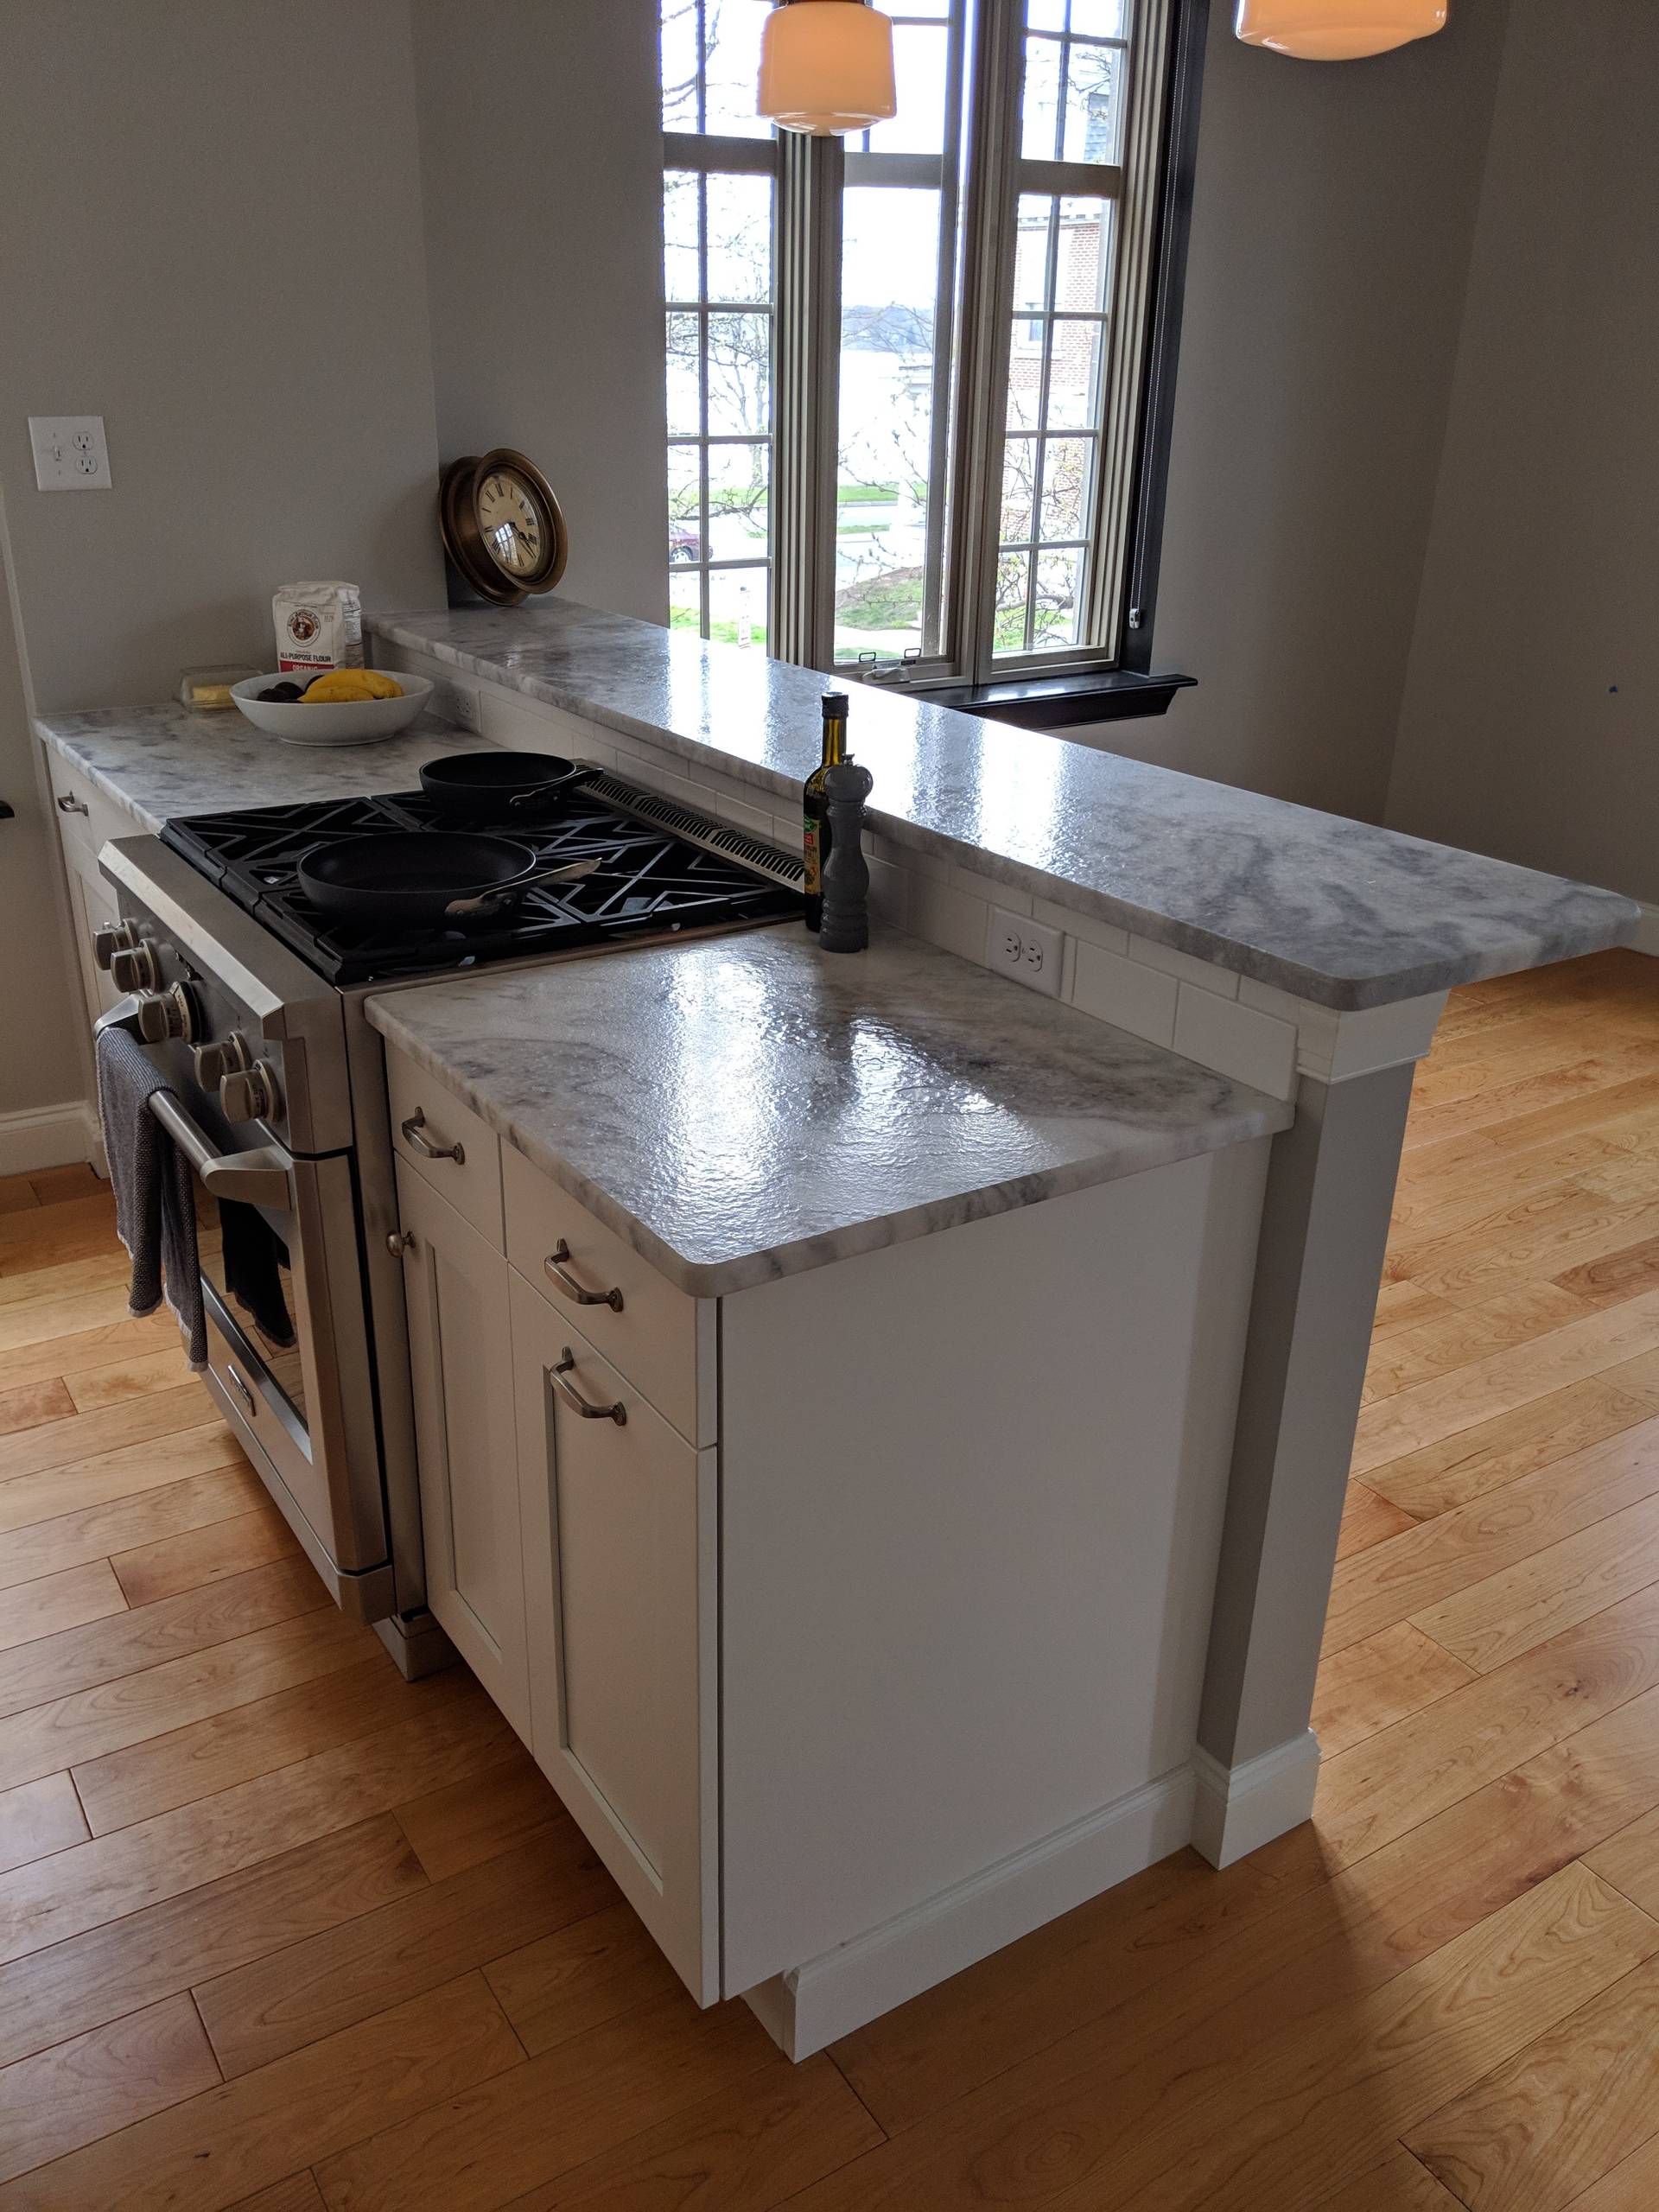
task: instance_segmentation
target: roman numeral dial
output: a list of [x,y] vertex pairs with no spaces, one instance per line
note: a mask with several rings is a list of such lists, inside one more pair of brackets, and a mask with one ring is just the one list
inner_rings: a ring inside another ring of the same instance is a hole
[[515,604],[529,594],[551,589],[563,572],[568,553],[567,532],[558,503],[544,475],[526,457],[510,449],[497,448],[480,458],[469,457],[449,464],[444,472],[440,495],[440,518],[446,551],[466,581],[481,595],[499,604]]

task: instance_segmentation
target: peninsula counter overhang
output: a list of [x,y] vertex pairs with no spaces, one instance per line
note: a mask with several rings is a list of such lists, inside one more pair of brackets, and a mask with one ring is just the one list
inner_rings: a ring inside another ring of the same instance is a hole
[[[1607,891],[1101,751],[1058,736],[1012,728],[888,689],[860,688],[855,703],[854,752],[875,777],[871,827],[896,847],[943,859],[1319,1005],[1343,1012],[1388,1005],[1629,942],[1642,919],[1636,903]],[[371,634],[729,776],[769,798],[794,794],[817,760],[822,673],[562,601],[511,611],[479,607],[365,616]]]

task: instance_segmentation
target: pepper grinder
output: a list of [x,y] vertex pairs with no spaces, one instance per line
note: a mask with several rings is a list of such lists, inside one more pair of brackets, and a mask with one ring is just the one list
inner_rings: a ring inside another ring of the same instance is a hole
[[868,899],[870,876],[862,848],[865,803],[873,787],[873,777],[868,770],[849,759],[826,770],[824,788],[830,832],[829,854],[823,868],[823,911],[818,938],[823,950],[849,954],[864,950],[869,943]]

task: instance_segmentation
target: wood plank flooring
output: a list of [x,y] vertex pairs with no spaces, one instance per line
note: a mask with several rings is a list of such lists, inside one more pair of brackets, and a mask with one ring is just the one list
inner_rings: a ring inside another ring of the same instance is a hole
[[1221,1875],[1184,1852],[793,2069],[740,2004],[698,2013],[516,1739],[464,1671],[406,1686],[374,1639],[336,1615],[160,1322],[129,1319],[106,1196],[85,1169],[0,1183],[0,2212],[935,2212],[995,2206],[1055,2212],[1655,2212],[1659,2206],[1659,966],[1622,953],[1454,994],[1412,1110],[1314,1717],[1326,1754],[1316,1820]]

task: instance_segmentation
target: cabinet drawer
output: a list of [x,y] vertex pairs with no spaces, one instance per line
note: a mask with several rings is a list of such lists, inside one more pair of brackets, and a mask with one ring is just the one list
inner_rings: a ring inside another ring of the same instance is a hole
[[391,1116],[396,1157],[420,1176],[499,1251],[504,1250],[500,1145],[493,1130],[442,1084],[389,1045],[386,1055]]
[[514,1274],[511,1289],[532,1745],[537,1760],[699,2004],[711,2003],[718,1993],[715,1452],[696,1451],[570,1326]]
[[142,824],[95,787],[85,772],[53,748],[48,748],[48,770],[59,827],[64,838],[84,846],[93,856],[109,839],[140,834]]
[[[687,1437],[698,1445],[714,1441],[715,1419],[712,1357],[707,1389],[698,1393],[699,1303],[671,1286],[642,1257],[509,1144],[501,1151],[509,1256],[516,1268],[563,1317],[579,1326],[608,1361]],[[712,1307],[702,1319],[712,1350]]]

